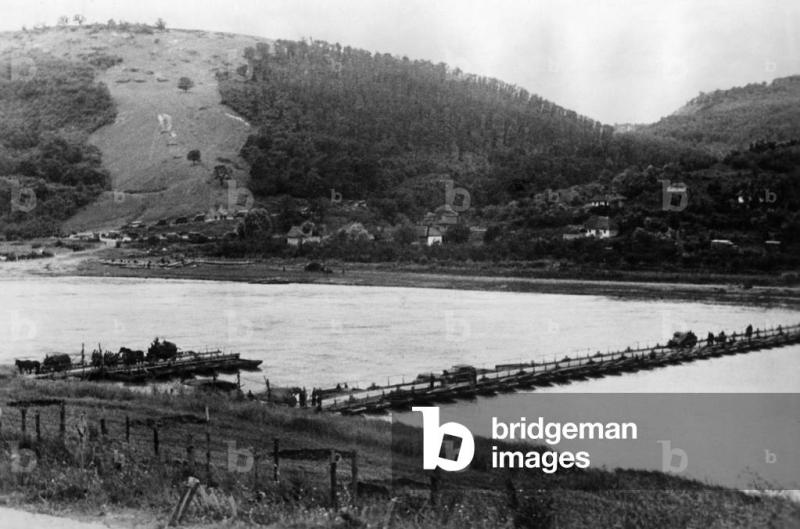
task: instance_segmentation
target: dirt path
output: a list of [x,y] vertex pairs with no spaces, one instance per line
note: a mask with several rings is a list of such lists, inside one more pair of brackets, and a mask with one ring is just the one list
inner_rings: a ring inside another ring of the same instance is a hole
[[4,529],[96,529],[142,527],[153,527],[152,522],[148,525],[140,525],[118,524],[113,520],[108,522],[104,521],[83,521],[35,513],[2,507],[0,507],[0,523]]

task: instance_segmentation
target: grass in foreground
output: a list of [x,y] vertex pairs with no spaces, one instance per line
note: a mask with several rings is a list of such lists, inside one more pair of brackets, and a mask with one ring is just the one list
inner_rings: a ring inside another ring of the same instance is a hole
[[[516,474],[511,481],[497,479],[477,460],[467,477],[475,487],[466,489],[445,478],[433,498],[425,488],[430,477],[418,469],[421,454],[416,431],[393,428],[388,422],[336,416],[208,395],[151,393],[92,383],[36,381],[10,377],[0,380],[0,401],[4,410],[0,440],[6,450],[0,460],[0,494],[7,495],[9,503],[45,511],[82,515],[131,510],[159,525],[167,521],[189,475],[197,475],[203,483],[185,522],[217,526],[270,525],[278,527],[339,527],[454,528],[485,527],[576,528],[617,527],[676,528],[697,527],[788,528],[800,525],[800,506],[781,499],[752,496],[689,482],[654,472],[594,470],[560,475],[558,483],[545,489],[532,474]],[[279,483],[272,482],[271,439],[280,438],[281,448],[332,448],[359,451],[359,492],[358,506],[350,506],[349,472],[345,464],[340,465],[337,509],[330,508],[328,461],[282,461]],[[28,444],[21,438],[17,411],[4,404],[17,399],[64,398],[67,406],[67,432],[62,442],[53,411],[41,410],[42,441],[35,441],[32,407],[28,417]],[[204,444],[204,425],[172,424],[161,428],[159,456],[153,455],[151,433],[145,422],[178,414],[202,416],[209,407],[211,445]],[[234,441],[237,447],[250,447],[261,456],[250,473],[228,472],[226,442]],[[19,444],[38,453],[38,464],[28,473],[11,472],[13,447]],[[392,485],[391,468],[421,487]],[[83,415],[89,426],[84,451],[76,432]],[[135,425],[129,443],[124,442],[124,416]],[[211,447],[211,474],[205,472],[205,449]],[[187,445],[196,451],[193,464],[187,456]],[[101,417],[107,427],[105,436],[98,428]]]

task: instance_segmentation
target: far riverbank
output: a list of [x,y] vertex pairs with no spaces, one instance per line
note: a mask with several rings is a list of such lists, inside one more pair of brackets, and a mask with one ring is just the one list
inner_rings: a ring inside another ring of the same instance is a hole
[[756,305],[800,306],[800,287],[776,285],[773,278],[764,278],[766,285],[751,286],[746,283],[759,283],[758,279],[727,276],[693,276],[689,274],[655,277],[651,275],[631,274],[624,279],[589,279],[569,276],[555,277],[545,274],[513,275],[513,271],[463,269],[381,263],[327,263],[331,273],[305,271],[307,260],[274,260],[252,261],[224,260],[191,260],[181,264],[177,261],[165,266],[152,265],[149,269],[142,262],[125,264],[91,259],[80,262],[73,275],[107,277],[147,277],[173,279],[229,281],[268,284],[284,284],[291,283],[451,289],[560,294],[578,294],[640,299],[663,299]]

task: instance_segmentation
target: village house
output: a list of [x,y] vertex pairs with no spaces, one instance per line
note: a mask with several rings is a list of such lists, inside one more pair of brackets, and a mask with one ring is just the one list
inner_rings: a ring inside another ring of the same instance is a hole
[[218,208],[210,208],[209,212],[205,215],[205,223],[218,222],[224,220],[233,220],[233,216],[228,210],[221,206],[216,207]]
[[432,226],[421,225],[416,227],[417,240],[422,244],[429,246],[443,243],[443,232],[438,227]]
[[437,208],[434,212],[427,212],[423,219],[422,225],[429,226],[436,226],[442,231],[446,231],[448,227],[459,223],[459,214],[451,206],[446,204]]
[[615,222],[606,216],[593,216],[584,225],[586,236],[601,239],[616,237],[619,232],[618,227]]
[[587,235],[585,229],[582,225],[568,225],[562,235],[562,240],[573,240],[583,238]]
[[738,249],[738,247],[733,241],[726,239],[713,239],[709,242],[712,248],[721,249]]
[[626,199],[623,195],[615,194],[607,194],[605,195],[595,195],[585,206],[586,208],[605,207],[622,208]]
[[96,242],[100,240],[99,234],[89,231],[85,232],[74,233],[69,236],[69,239],[84,241],[89,241]]
[[316,244],[321,241],[321,237],[315,226],[312,222],[304,222],[301,226],[295,225],[290,228],[286,235],[286,241],[288,245],[296,247],[306,244]]
[[337,233],[345,236],[350,240],[359,241],[371,241],[375,240],[375,236],[368,231],[361,222],[353,222],[337,230]]

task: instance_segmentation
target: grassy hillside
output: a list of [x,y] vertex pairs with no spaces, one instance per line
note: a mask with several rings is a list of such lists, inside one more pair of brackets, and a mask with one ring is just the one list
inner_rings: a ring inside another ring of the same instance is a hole
[[680,141],[704,146],[717,152],[746,148],[753,142],[760,140],[778,142],[800,138],[800,76],[793,76],[774,80],[770,83],[753,84],[709,93],[702,93],[673,114],[652,125],[638,128],[636,132],[662,137],[673,138]]
[[[245,48],[258,42],[256,38],[198,31],[162,30],[139,24],[105,24],[0,34],[0,48],[25,56],[36,50],[94,71],[96,81],[103,83],[116,106],[116,119],[108,121],[88,138],[88,142],[102,153],[102,163],[110,178],[105,192],[64,224],[65,231],[93,228],[116,228],[130,220],[146,220],[207,211],[217,205],[228,206],[227,191],[213,176],[213,167],[225,164],[241,186],[245,186],[249,167],[237,154],[251,131],[249,124],[220,103],[215,74],[219,69],[236,68]],[[201,162],[195,165],[187,160],[188,151],[195,149],[201,152]],[[177,87],[180,77],[190,78],[194,87],[184,92]],[[160,125],[158,115],[168,114],[171,119],[171,131]]]

